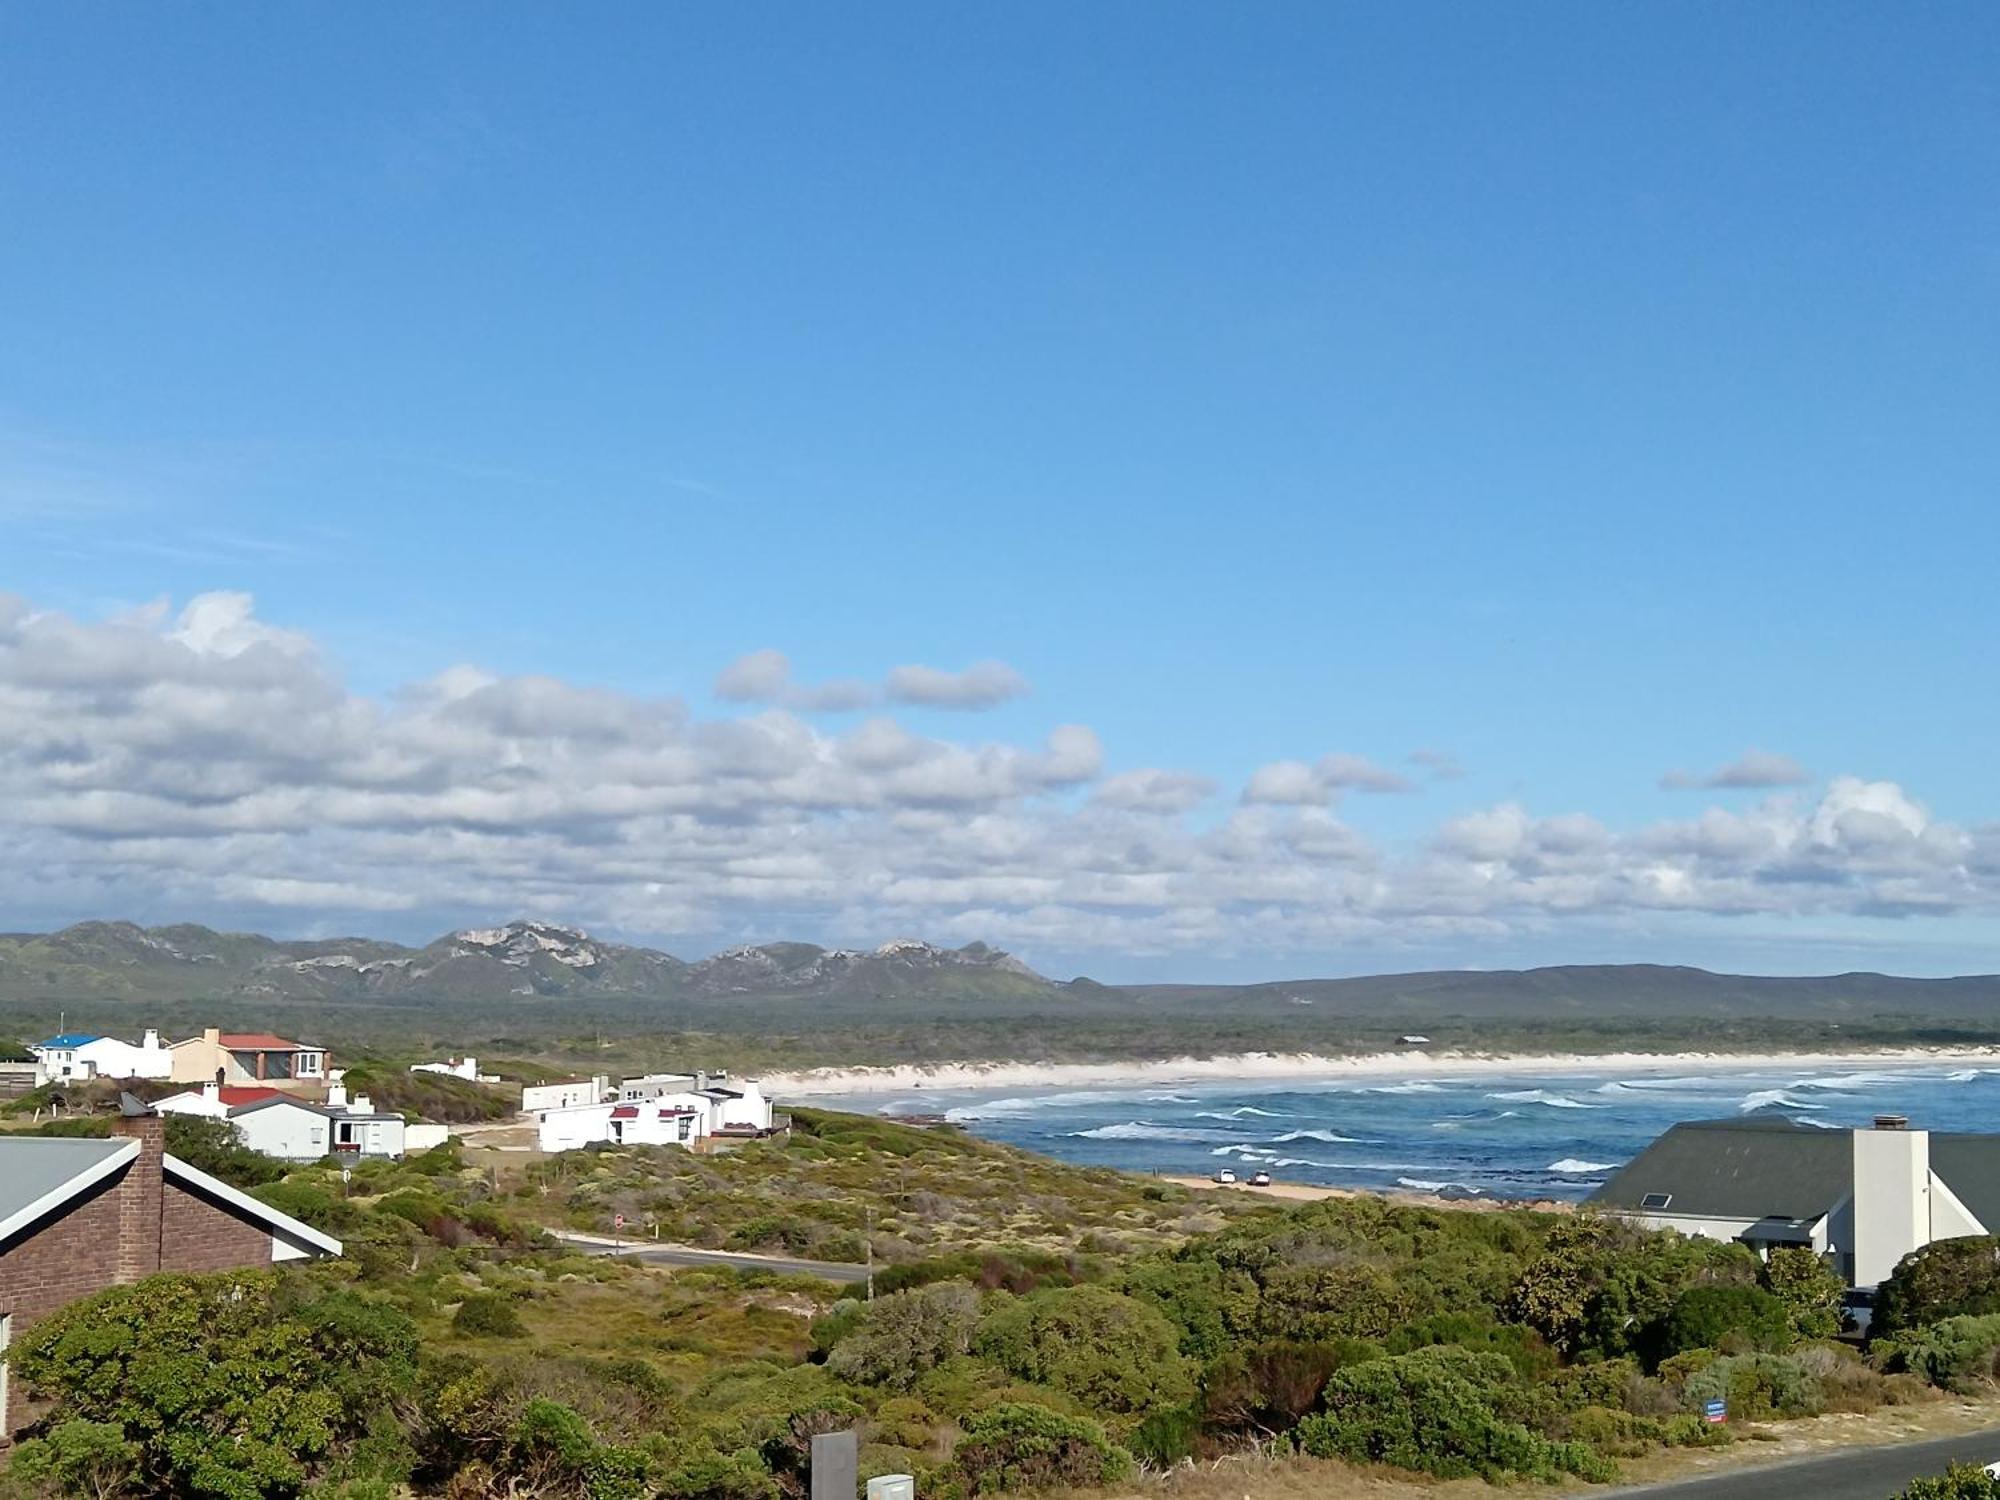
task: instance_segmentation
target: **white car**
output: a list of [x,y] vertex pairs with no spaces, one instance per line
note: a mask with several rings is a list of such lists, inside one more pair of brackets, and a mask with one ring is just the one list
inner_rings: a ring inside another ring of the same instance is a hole
[[1226,1185],[1235,1184],[1238,1180],[1237,1175],[1232,1169],[1224,1168],[1215,1172],[1213,1180],[1217,1185]]
[[1267,1187],[1271,1185],[1272,1180],[1269,1172],[1260,1170],[1253,1174],[1249,1180],[1249,1186],[1256,1187]]

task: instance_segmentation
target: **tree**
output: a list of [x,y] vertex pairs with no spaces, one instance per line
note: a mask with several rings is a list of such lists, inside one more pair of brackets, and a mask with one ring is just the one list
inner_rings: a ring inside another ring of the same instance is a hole
[[[372,1420],[413,1377],[416,1331],[402,1315],[339,1292],[290,1309],[280,1303],[277,1277],[270,1272],[235,1272],[212,1276],[163,1274],[71,1304],[28,1331],[12,1353],[14,1372],[29,1389],[56,1402],[59,1425],[100,1424],[132,1447],[134,1486],[148,1491],[247,1500],[298,1489],[366,1433]],[[90,1438],[91,1451],[109,1456],[99,1434]]]
[[1840,1330],[1840,1306],[1845,1287],[1844,1280],[1831,1268],[1826,1259],[1806,1246],[1784,1246],[1771,1251],[1763,1267],[1762,1284],[1784,1304],[1796,1335],[1805,1339],[1835,1338]]
[[1948,1317],[2000,1312],[2000,1236],[1978,1236],[1936,1241],[1905,1256],[1880,1288],[1870,1333],[1880,1334],[1918,1327]]
[[1155,1308],[1101,1286],[1087,1285],[1041,1291],[1003,1305],[979,1325],[974,1351],[1025,1380],[1052,1387],[1107,1415],[1135,1419],[1188,1401],[1194,1384],[1178,1347],[1178,1330]]
[[925,1373],[952,1358],[967,1354],[979,1318],[980,1296],[964,1283],[944,1282],[891,1294],[863,1307],[855,1327],[837,1342],[828,1359],[829,1370],[843,1379],[907,1390]]
[[1602,1279],[1602,1246],[1609,1231],[1601,1220],[1580,1216],[1552,1227],[1542,1253],[1524,1269],[1508,1295],[1506,1310],[1508,1318],[1535,1330],[1552,1346],[1567,1354],[1573,1352],[1583,1339],[1591,1300]]

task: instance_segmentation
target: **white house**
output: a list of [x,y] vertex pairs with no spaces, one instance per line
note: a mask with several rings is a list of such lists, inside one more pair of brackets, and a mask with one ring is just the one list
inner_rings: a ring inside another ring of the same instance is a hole
[[682,1095],[641,1103],[606,1102],[545,1111],[538,1120],[538,1145],[542,1151],[555,1152],[579,1149],[597,1142],[636,1145],[677,1145],[692,1147],[712,1134],[711,1119],[706,1100],[697,1095]]
[[735,1134],[764,1133],[772,1130],[773,1110],[755,1078],[732,1083],[727,1073],[699,1071],[693,1074],[653,1074],[624,1080],[618,1097],[622,1103],[667,1102],[703,1107],[709,1122],[709,1133]]
[[208,1085],[163,1099],[153,1106],[159,1113],[192,1115],[228,1120],[249,1147],[277,1159],[302,1161],[347,1155],[400,1158],[408,1148],[406,1121],[400,1114],[376,1112],[367,1096],[357,1096],[350,1102],[338,1084],[324,1107],[271,1088]]
[[211,1082],[199,1088],[162,1098],[153,1104],[154,1111],[165,1114],[182,1114],[221,1119],[228,1118],[232,1110],[265,1100],[284,1097],[280,1090],[268,1087],[221,1086]]
[[285,1160],[318,1160],[331,1154],[331,1133],[332,1117],[330,1111],[288,1095],[274,1093],[273,1097],[231,1109],[227,1117],[250,1147],[266,1155]]
[[725,1134],[748,1133],[761,1135],[773,1129],[773,1110],[770,1101],[762,1095],[759,1082],[753,1078],[732,1084],[727,1082],[709,1087],[703,1092],[714,1102],[715,1132]]
[[475,1057],[468,1056],[439,1062],[427,1062],[411,1065],[409,1071],[413,1073],[431,1073],[458,1078],[467,1081],[478,1081],[480,1077]]
[[565,1109],[602,1102],[611,1091],[610,1080],[607,1075],[597,1075],[587,1079],[574,1079],[553,1083],[524,1086],[522,1095],[521,1108],[524,1113],[539,1114],[548,1110]]
[[63,1033],[28,1048],[39,1064],[43,1081],[79,1081],[95,1078],[122,1079],[130,1078],[165,1079],[172,1075],[172,1049],[162,1045],[158,1032],[149,1028],[137,1046],[117,1038],[91,1033]]
[[1654,1228],[1743,1243],[1763,1254],[1778,1245],[1801,1245],[1830,1256],[1853,1287],[1879,1285],[1906,1254],[1938,1240],[2000,1232],[2000,1134],[1939,1134],[1911,1129],[1901,1116],[1881,1116],[1873,1129],[1841,1131],[1802,1126],[1780,1117],[1678,1123],[1651,1144],[1593,1195],[1588,1206]]

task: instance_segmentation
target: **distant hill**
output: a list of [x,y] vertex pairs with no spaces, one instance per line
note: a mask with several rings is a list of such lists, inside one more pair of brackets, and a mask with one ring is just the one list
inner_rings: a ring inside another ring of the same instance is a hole
[[417,949],[365,938],[289,941],[185,925],[148,929],[126,922],[88,921],[45,935],[0,934],[0,1001],[177,1000],[446,999],[464,1001],[549,998],[730,1000],[742,998],[1015,997],[1053,991],[1054,986],[1015,958],[978,942],[956,950],[905,939],[866,952],[788,943],[738,948],[692,963],[657,950],[600,941],[570,927],[522,920],[494,928],[458,931]]
[[801,1006],[844,1018],[1028,1017],[1106,1023],[1128,1020],[1259,1023],[1259,1046],[1298,1032],[1320,1034],[1334,1021],[1368,1032],[1455,1022],[1559,1027],[1571,1024],[1739,1023],[1753,1017],[1841,1025],[1921,1020],[2000,1026],[2000,975],[1921,980],[1865,972],[1815,977],[1755,977],[1652,965],[1567,966],[1505,971],[1441,971],[1241,985],[1103,985],[1087,979],[1051,981],[1007,953],[979,942],[951,949],[909,939],[862,951],[787,942],[737,948],[691,962],[654,949],[603,942],[571,927],[526,920],[448,934],[419,949],[365,938],[290,941],[184,925],[150,928],[112,921],[84,922],[47,935],[0,934],[0,1003],[230,1001],[241,1005],[369,1001],[375,1009],[436,1002],[501,1007],[520,1001],[654,1003],[683,1020],[695,1012],[739,1014],[747,1003],[798,1020]]

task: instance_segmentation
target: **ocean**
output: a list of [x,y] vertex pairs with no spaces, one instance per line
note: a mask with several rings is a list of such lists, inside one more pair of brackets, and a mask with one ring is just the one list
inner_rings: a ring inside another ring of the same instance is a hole
[[1511,1199],[1581,1199],[1670,1125],[1680,1121],[1766,1114],[1828,1129],[1866,1125],[1878,1113],[1906,1114],[1914,1126],[1939,1131],[2000,1130],[2000,1068],[1947,1063],[1830,1064],[1824,1069],[1716,1063],[1651,1072],[1638,1069],[1377,1074],[1328,1080],[1269,1079],[1075,1088],[909,1090],[829,1100],[839,1108],[888,1114],[942,1114],[975,1134],[1073,1162],[1147,1172],[1208,1175],[1223,1167],[1299,1183]]

